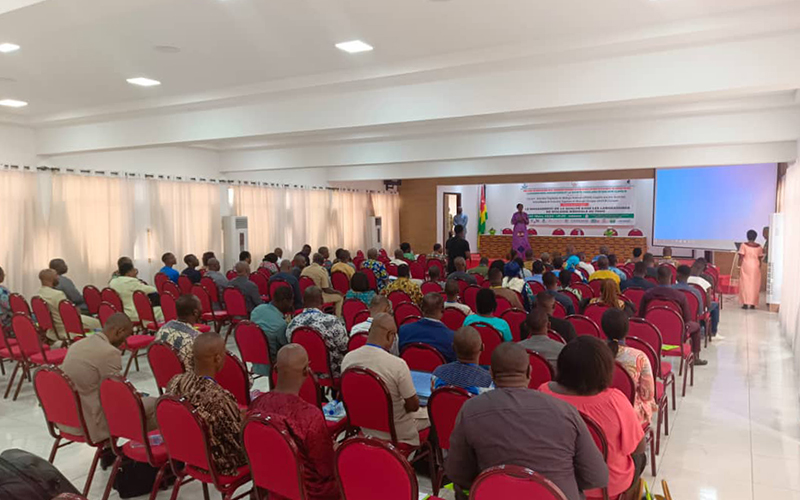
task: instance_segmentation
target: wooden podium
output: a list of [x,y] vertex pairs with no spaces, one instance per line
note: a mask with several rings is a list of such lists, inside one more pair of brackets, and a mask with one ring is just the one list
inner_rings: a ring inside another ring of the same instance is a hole
[[[537,236],[528,236],[531,247],[537,256],[543,252],[553,253],[557,252],[563,256],[568,245],[574,246],[576,252],[584,252],[591,257],[597,254],[600,246],[607,246],[611,252],[617,256],[619,263],[623,263],[632,257],[632,250],[637,247],[642,248],[643,253],[647,251],[647,239],[643,236],[636,237],[618,236],[611,237],[599,236]],[[478,250],[482,257],[486,257],[490,259],[504,259],[511,248],[512,240],[512,235],[479,235]]]

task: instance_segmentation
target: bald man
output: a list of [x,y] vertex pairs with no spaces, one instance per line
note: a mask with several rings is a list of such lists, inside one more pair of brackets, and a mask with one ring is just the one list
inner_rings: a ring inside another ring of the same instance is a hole
[[240,261],[235,265],[234,269],[237,274],[236,278],[229,281],[229,285],[238,289],[244,297],[247,311],[250,312],[257,306],[263,303],[261,295],[256,284],[249,280],[250,272],[250,265],[245,261]]
[[[67,340],[67,334],[58,307],[60,302],[68,299],[66,295],[63,291],[56,289],[59,282],[59,277],[56,271],[52,269],[44,269],[39,274],[39,278],[41,285],[40,289],[35,293],[45,301],[50,312],[55,330],[47,330],[46,337],[48,343],[53,344],[57,342],[63,342]],[[84,329],[97,330],[101,328],[100,322],[95,318],[89,316],[81,315],[82,322]],[[78,335],[70,334],[70,340],[75,339]]]
[[335,307],[335,312],[337,316],[341,317],[342,313],[343,297],[342,293],[332,288],[330,279],[329,272],[324,266],[325,258],[321,253],[315,253],[312,257],[312,264],[302,269],[301,275],[310,278],[318,288],[322,291],[324,303],[333,303]]
[[55,288],[65,293],[68,299],[84,313],[88,313],[88,308],[81,292],[77,288],[69,277],[66,276],[69,269],[65,261],[61,258],[51,259],[48,267],[53,270],[58,274],[58,283]]
[[488,370],[478,365],[480,356],[485,348],[478,331],[470,326],[465,326],[455,332],[453,346],[457,361],[436,367],[432,375],[432,389],[437,389],[446,386],[454,386],[463,388],[472,394],[477,395],[494,388],[491,376]]
[[[208,261],[206,267],[206,272],[205,276],[211,278],[217,288],[217,296],[221,302],[223,298],[223,290],[229,285],[229,281],[225,275],[221,271],[221,266],[219,260],[212,256]],[[214,304],[215,307],[220,307],[220,304]]]
[[500,345],[493,351],[491,359],[491,373],[496,389],[472,398],[463,405],[450,438],[450,448],[445,464],[445,473],[456,483],[456,492],[470,488],[474,479],[482,471],[493,466],[510,463],[530,468],[542,474],[557,485],[569,500],[580,500],[584,498],[582,491],[606,486],[608,482],[608,469],[603,458],[579,413],[572,405],[529,388],[531,370],[527,351],[518,344],[508,342]]
[[194,368],[171,379],[167,386],[167,393],[174,396],[186,398],[193,406],[209,428],[211,455],[219,473],[223,475],[235,475],[238,468],[246,464],[244,449],[240,438],[242,423],[242,414],[233,395],[218,384],[214,378],[224,365],[226,357],[225,340],[215,332],[206,332],[195,337],[193,348]]
[[298,279],[291,273],[292,264],[290,260],[282,260],[279,265],[279,273],[272,275],[269,280],[270,286],[275,281],[285,282],[290,285],[293,291],[294,305],[294,309],[301,309],[303,306],[303,296],[300,290]]
[[[383,380],[389,392],[392,402],[396,435],[399,442],[415,446],[420,445],[419,432],[429,426],[426,409],[420,409],[420,404],[409,368],[403,359],[392,355],[388,352],[394,342],[398,332],[397,327],[391,315],[383,313],[376,316],[373,320],[366,345],[347,354],[342,364],[342,370],[352,367],[365,368],[373,371]],[[367,435],[386,440],[392,438],[386,433],[371,429],[362,429]]]
[[453,347],[454,332],[447,327],[441,320],[444,312],[444,299],[440,293],[431,292],[424,296],[421,302],[423,318],[415,322],[402,326],[399,331],[399,347],[401,351],[407,346],[414,343],[422,343],[435,348],[445,359],[449,363],[455,361],[456,357]]
[[454,267],[454,271],[448,275],[447,279],[460,280],[464,281],[472,285],[477,285],[477,280],[473,274],[467,273],[467,267],[466,260],[462,257],[456,257],[453,262]]
[[389,283],[389,276],[385,266],[383,263],[377,260],[379,255],[378,250],[374,248],[370,248],[367,252],[367,260],[364,261],[361,266],[362,269],[370,269],[375,276],[377,285],[377,291],[381,292],[385,286]]
[[270,415],[274,422],[287,431],[291,435],[302,452],[300,458],[303,464],[303,482],[308,500],[338,500],[340,496],[334,473],[334,454],[333,443],[323,414],[318,406],[302,399],[299,395],[301,388],[310,375],[309,361],[305,349],[297,344],[288,344],[278,351],[275,370],[277,378],[276,386],[268,393],[262,395],[251,404],[250,414]]

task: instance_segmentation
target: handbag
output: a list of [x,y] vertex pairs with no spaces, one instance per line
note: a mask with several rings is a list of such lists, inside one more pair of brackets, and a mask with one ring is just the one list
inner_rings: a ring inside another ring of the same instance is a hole
[[157,468],[153,467],[148,463],[135,461],[125,457],[121,463],[120,469],[116,475],[113,487],[119,494],[120,498],[129,498],[149,494],[152,490],[158,472]]

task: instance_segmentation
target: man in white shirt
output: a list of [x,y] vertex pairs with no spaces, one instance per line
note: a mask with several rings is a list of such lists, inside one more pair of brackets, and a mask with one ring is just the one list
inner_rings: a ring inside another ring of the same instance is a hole
[[[705,271],[707,265],[705,259],[697,259],[691,267],[690,275],[688,279],[688,284],[696,284],[703,288],[707,297],[711,290],[712,286],[702,275]],[[709,310],[711,322],[711,333],[712,337],[717,337],[717,332],[720,316],[719,302],[709,301]]]
[[588,273],[587,276],[592,274],[595,272],[595,268],[589,263],[585,262],[586,257],[584,252],[579,252],[577,255],[580,260],[577,266],[583,269]]
[[458,302],[459,294],[459,286],[456,280],[450,279],[446,281],[445,289],[446,299],[444,305],[445,309],[450,308],[458,309],[466,315],[472,314],[473,312],[468,305]]
[[[148,295],[157,293],[156,288],[146,284],[138,279],[138,270],[134,268],[133,264],[125,262],[119,268],[120,275],[110,281],[109,287],[116,291],[120,297],[124,308],[124,313],[134,322],[138,322],[140,319],[133,301],[133,295],[135,291],[141,291]],[[160,307],[153,307],[154,316],[157,322],[163,321],[163,314]]]
[[[391,310],[391,306],[387,297],[383,295],[375,295],[371,301],[369,307],[370,317],[366,320],[353,326],[349,335],[352,336],[359,333],[368,333],[372,325],[374,318],[380,314],[390,314]],[[399,357],[399,347],[397,337],[389,351],[393,354]]]
[[398,267],[402,265],[408,265],[408,261],[404,260],[404,255],[402,250],[398,248],[398,249],[395,250],[394,254],[394,258],[390,260],[390,263]]

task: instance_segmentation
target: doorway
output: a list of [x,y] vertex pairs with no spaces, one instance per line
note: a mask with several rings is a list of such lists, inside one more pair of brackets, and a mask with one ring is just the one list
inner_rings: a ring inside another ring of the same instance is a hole
[[461,206],[461,193],[445,192],[443,195],[443,225],[442,244],[444,244],[449,238],[454,226],[453,218],[457,215],[457,207]]

